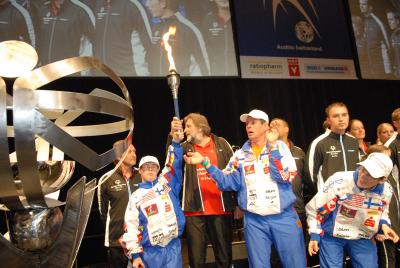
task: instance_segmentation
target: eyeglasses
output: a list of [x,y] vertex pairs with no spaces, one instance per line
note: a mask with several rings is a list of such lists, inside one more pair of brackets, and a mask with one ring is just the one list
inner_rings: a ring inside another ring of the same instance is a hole
[[153,164],[145,164],[141,166],[140,169],[144,170],[145,171],[158,170],[158,166]]

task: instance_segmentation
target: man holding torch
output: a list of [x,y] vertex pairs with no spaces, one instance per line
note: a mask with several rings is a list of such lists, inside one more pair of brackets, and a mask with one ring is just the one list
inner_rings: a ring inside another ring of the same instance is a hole
[[296,165],[288,147],[284,142],[278,140],[278,131],[268,126],[269,119],[267,114],[260,110],[253,110],[249,113],[240,115],[240,120],[246,124],[246,130],[249,140],[243,145],[241,149],[237,150],[226,167],[223,171],[216,167],[208,156],[199,152],[188,152],[184,158],[187,165],[202,165],[217,184],[220,190],[237,191],[239,205],[244,211],[244,231],[249,263],[249,267],[270,267],[270,259],[271,245],[273,244],[277,250],[283,266],[287,268],[291,267],[306,268],[305,248],[302,231],[301,223],[293,207],[296,198],[292,190],[291,183],[296,175]]

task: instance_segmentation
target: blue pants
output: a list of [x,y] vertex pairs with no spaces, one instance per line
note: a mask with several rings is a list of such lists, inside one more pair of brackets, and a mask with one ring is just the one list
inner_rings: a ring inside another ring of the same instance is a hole
[[327,267],[332,268],[342,268],[343,262],[343,255],[344,249],[346,249],[351,259],[352,267],[357,268],[378,268],[377,249],[375,245],[372,240],[368,239],[349,240],[341,238],[332,237],[331,235],[326,234],[321,237],[320,246],[319,244],[320,250],[319,255],[321,268]]
[[284,268],[306,268],[306,254],[301,224],[299,219],[294,209],[290,208],[281,213],[274,215],[262,216],[252,213],[246,212],[244,218],[244,234],[245,238],[249,264],[250,268],[270,268],[270,263],[271,245],[274,244]]
[[144,247],[143,260],[146,268],[173,268],[182,267],[181,243],[180,238],[175,238],[165,247],[161,247],[157,246],[153,247]]

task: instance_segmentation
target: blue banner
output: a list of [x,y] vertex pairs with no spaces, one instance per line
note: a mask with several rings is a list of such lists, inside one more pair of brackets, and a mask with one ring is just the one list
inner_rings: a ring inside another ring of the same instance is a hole
[[356,77],[348,30],[345,18],[343,3],[338,0],[256,0],[250,1],[236,0],[234,4],[236,19],[238,41],[242,73],[244,78],[322,78],[352,79]]

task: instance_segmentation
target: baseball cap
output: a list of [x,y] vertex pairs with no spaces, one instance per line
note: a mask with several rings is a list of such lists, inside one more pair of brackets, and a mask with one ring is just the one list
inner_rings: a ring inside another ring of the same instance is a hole
[[148,155],[143,157],[142,157],[139,163],[139,168],[144,164],[149,162],[157,164],[158,167],[160,167],[159,163],[157,158],[153,156]]
[[388,177],[392,171],[393,165],[392,161],[389,156],[383,153],[380,153],[376,152],[369,155],[368,155],[367,159],[363,161],[358,163],[358,165],[360,165],[364,167],[373,178],[375,178]]
[[256,119],[262,119],[266,121],[267,122],[269,122],[269,118],[267,114],[266,113],[262,111],[257,109],[254,109],[247,114],[242,114],[240,117],[240,121],[242,122],[246,122],[246,121],[249,116]]

